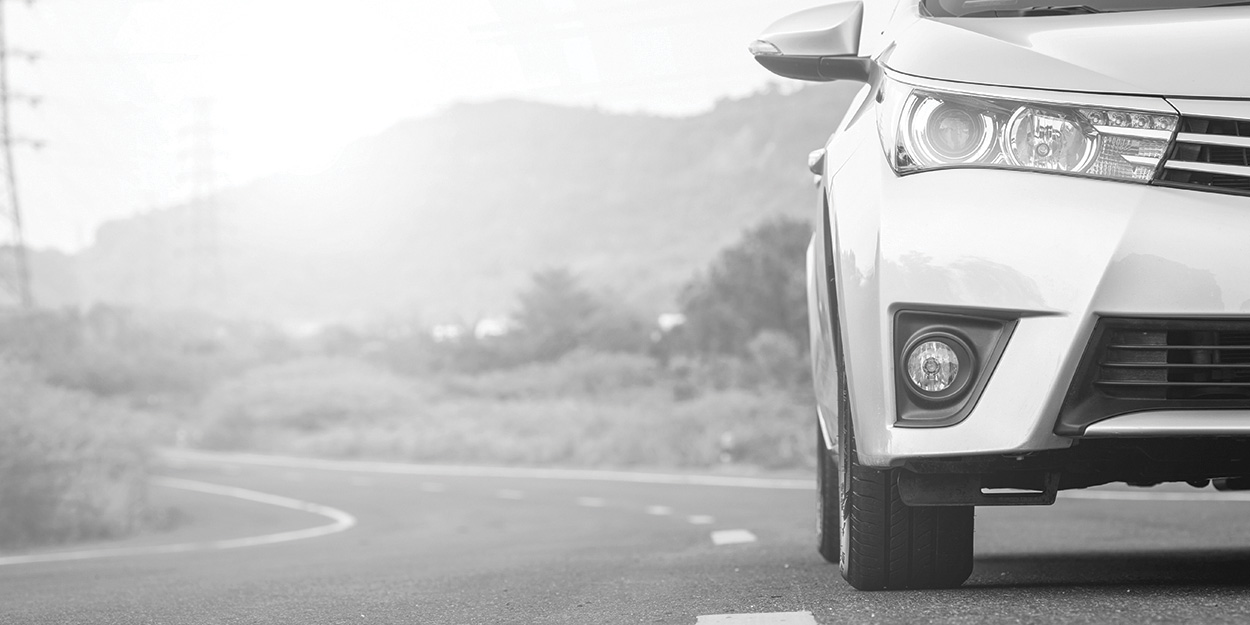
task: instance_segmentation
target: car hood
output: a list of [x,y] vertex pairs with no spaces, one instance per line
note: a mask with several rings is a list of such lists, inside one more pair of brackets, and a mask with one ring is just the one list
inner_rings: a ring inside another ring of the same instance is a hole
[[1230,98],[1250,98],[1250,7],[1165,10],[1047,17],[918,19],[897,38],[898,43],[883,59],[888,67],[904,74],[953,81],[1004,86],[1103,93]]

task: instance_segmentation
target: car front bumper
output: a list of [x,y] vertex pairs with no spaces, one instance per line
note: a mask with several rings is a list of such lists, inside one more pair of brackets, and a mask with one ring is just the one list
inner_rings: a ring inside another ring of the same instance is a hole
[[[1054,434],[1055,422],[1072,378],[1099,317],[1250,317],[1250,198],[1038,173],[975,169],[935,171],[898,177],[889,169],[874,138],[862,141],[826,181],[846,373],[860,461],[870,467],[900,466],[906,459],[989,454],[1016,454],[1069,447],[1073,440]],[[988,383],[968,416],[954,425],[930,428],[896,426],[894,316],[900,310],[993,311],[1019,320]],[[1185,436],[1184,413],[1178,413],[1170,431]],[[1225,417],[1250,425],[1250,411]]]

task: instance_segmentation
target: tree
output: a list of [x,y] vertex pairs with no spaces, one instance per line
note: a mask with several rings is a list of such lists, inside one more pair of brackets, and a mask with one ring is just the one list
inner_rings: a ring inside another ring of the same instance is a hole
[[612,352],[641,352],[647,347],[647,328],[640,319],[618,305],[611,304],[582,286],[569,270],[561,268],[541,271],[533,275],[531,285],[518,295],[518,308],[515,318],[520,328],[516,334],[520,350],[519,361],[553,360],[579,347]]
[[577,347],[582,337],[582,326],[585,320],[597,312],[598,306],[593,295],[582,287],[570,271],[562,268],[537,271],[532,277],[531,285],[519,293],[516,320],[520,326],[529,360],[552,360]]
[[811,226],[805,222],[789,218],[775,218],[745,232],[740,240],[720,253],[703,275],[698,276],[685,286],[680,297],[681,308],[686,316],[690,342],[695,351],[706,354],[745,355],[750,342],[763,331],[772,330],[787,336],[796,345],[805,346],[808,342],[804,263],[807,245],[811,237]]

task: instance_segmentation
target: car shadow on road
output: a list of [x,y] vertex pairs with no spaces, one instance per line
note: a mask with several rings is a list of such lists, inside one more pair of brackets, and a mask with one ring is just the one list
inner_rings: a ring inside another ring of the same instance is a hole
[[1229,548],[1231,549],[1167,550],[1126,553],[1109,552],[1087,553],[1005,554],[977,557],[973,574],[964,588],[1000,588],[1089,586],[1161,586],[1250,587],[1250,548]]

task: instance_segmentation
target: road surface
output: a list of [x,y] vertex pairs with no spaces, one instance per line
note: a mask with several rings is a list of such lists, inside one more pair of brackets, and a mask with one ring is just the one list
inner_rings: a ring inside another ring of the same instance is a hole
[[1196,489],[1085,491],[1047,508],[979,508],[974,574],[964,588],[945,591],[855,592],[812,549],[813,493],[805,482],[783,481],[737,485],[615,476],[531,472],[473,475],[380,465],[273,466],[266,460],[196,456],[173,461],[151,489],[154,497],[185,512],[185,521],[173,530],[114,543],[97,543],[29,554],[0,554],[0,622],[24,624],[335,623],[675,623],[1196,623],[1250,623],[1250,498]]

